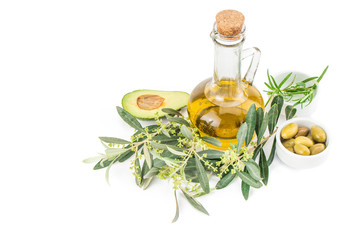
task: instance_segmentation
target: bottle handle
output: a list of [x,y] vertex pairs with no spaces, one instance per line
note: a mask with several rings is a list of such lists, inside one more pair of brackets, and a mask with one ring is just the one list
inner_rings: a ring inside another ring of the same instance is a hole
[[252,85],[260,60],[261,52],[258,48],[254,47],[250,48],[249,48],[242,50],[241,55],[241,60],[242,60],[248,57],[252,56],[251,62],[249,67],[244,77],[245,81]]

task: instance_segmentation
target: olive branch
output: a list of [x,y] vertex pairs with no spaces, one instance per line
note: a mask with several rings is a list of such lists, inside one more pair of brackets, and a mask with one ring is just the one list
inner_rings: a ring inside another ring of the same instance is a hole
[[[269,175],[269,168],[274,158],[276,145],[274,137],[270,154],[266,157],[263,147],[277,130],[276,126],[284,101],[283,97],[279,95],[272,99],[270,111],[264,113],[263,107],[256,109],[254,103],[248,111],[245,123],[240,126],[236,137],[237,143],[232,145],[226,152],[212,149],[207,145],[221,146],[221,142],[215,138],[206,136],[202,137],[196,127],[178,111],[166,108],[161,110],[167,114],[165,119],[156,118],[156,124],[143,127],[137,119],[121,107],[117,107],[118,114],[126,123],[136,131],[131,137],[130,141],[114,137],[99,137],[105,148],[105,153],[95,157],[86,159],[82,162],[89,163],[95,163],[94,170],[106,168],[105,176],[109,183],[109,170],[113,164],[123,162],[133,157],[131,161],[131,168],[137,185],[146,190],[155,177],[163,180],[167,180],[173,184],[176,207],[174,222],[179,218],[179,208],[177,196],[179,190],[194,208],[208,215],[209,213],[197,199],[199,197],[209,193],[226,187],[238,176],[241,180],[241,189],[243,196],[247,201],[249,196],[250,188],[259,188],[268,183]],[[297,110],[291,106],[287,106],[285,110],[287,119],[292,118]],[[218,177],[219,179],[215,187],[211,188],[209,182],[210,177]],[[256,159],[259,154],[258,162]]]

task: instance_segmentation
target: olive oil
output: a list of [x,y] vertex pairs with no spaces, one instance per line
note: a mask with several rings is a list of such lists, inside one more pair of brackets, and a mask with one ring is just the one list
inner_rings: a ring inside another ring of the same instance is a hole
[[[222,142],[222,146],[218,149],[225,149],[229,147],[230,143],[237,144],[236,135],[240,126],[245,122],[246,118],[247,112],[251,105],[255,104],[257,108],[260,107],[264,108],[264,101],[259,91],[254,87],[242,80],[242,88],[237,87],[236,81],[226,80],[221,80],[216,92],[212,97],[207,98],[206,89],[211,83],[211,79],[207,79],[200,83],[191,93],[188,105],[188,111],[191,122],[198,128],[202,136],[208,136],[215,137]],[[214,97],[218,95],[218,99]]]
[[[264,108],[264,102],[260,92],[252,85],[260,59],[260,49],[254,48],[242,49],[245,38],[245,32],[244,17],[242,13],[234,10],[225,10],[217,14],[213,30],[210,35],[214,43],[214,69],[213,76],[209,79],[203,81],[194,89],[190,96],[188,106],[188,112],[190,120],[198,129],[202,136],[210,136],[219,139],[222,143],[221,149],[227,149],[231,144],[237,144],[236,137],[239,128],[246,120],[247,113],[252,104],[255,104],[256,108],[260,107]],[[250,65],[244,77],[241,77],[241,66],[242,60],[249,57],[252,57]]]

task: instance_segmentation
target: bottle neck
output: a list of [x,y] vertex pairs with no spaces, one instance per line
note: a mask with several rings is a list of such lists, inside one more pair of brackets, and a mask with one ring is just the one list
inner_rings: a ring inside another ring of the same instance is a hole
[[230,37],[218,34],[215,23],[211,36],[214,42],[215,47],[214,56],[214,72],[212,80],[205,88],[205,95],[209,101],[217,105],[228,107],[237,106],[246,100],[246,94],[243,90],[241,75],[241,58],[242,46],[245,39],[245,26],[239,35]]
[[242,42],[232,45],[224,45],[215,40],[214,41],[214,69],[213,80],[215,84],[219,84],[222,81],[234,81],[234,83],[239,84],[241,83],[241,58]]

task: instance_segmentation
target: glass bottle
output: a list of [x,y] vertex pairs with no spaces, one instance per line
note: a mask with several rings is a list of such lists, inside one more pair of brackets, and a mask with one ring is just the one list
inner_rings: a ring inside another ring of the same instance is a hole
[[[241,50],[245,39],[245,25],[243,25],[240,33],[234,36],[227,36],[223,35],[218,32],[216,22],[210,35],[215,45],[214,64],[214,70],[213,77],[205,80],[198,84],[192,92],[189,99],[188,108],[188,112],[190,120],[198,129],[201,135],[215,137],[221,141],[223,146],[217,149],[225,149],[229,147],[230,143],[237,144],[236,135],[241,124],[245,122],[246,118],[247,112],[251,105],[255,104],[256,108],[260,107],[264,108],[264,101],[258,89],[253,86],[253,81],[259,62],[260,56],[260,52],[258,48],[250,48]],[[248,57],[252,57],[250,65],[247,72],[243,78],[241,76],[241,61]]]

